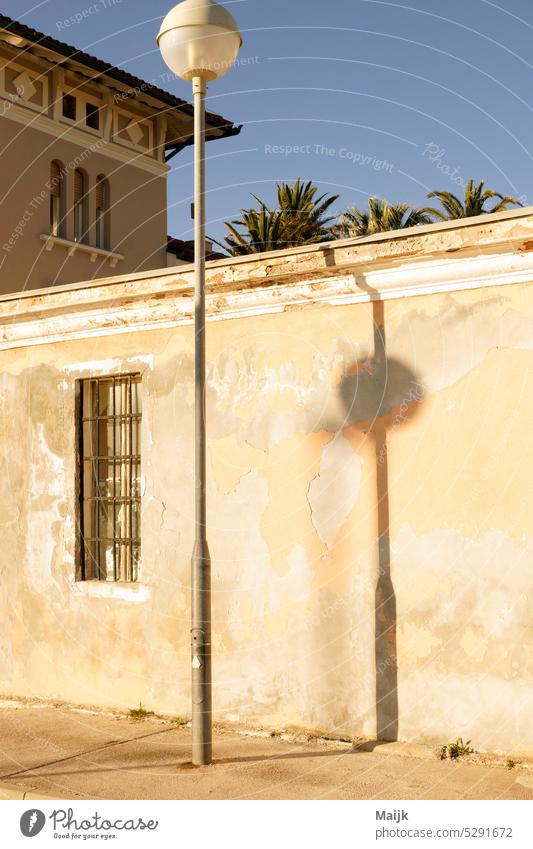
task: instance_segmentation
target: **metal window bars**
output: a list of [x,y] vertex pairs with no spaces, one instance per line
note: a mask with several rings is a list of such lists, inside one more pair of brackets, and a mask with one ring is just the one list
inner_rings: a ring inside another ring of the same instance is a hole
[[140,450],[141,422],[141,379],[138,373],[85,379],[81,383],[80,458],[82,559],[81,568],[81,580],[125,581],[129,582],[138,580],[140,560],[141,460]]

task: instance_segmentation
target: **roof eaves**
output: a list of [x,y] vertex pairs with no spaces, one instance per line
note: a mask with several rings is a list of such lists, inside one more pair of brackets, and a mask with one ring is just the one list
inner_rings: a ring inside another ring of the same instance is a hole
[[[0,29],[5,30],[45,49],[76,61],[96,72],[101,76],[106,76],[133,89],[132,96],[139,90],[164,104],[180,111],[192,117],[195,111],[192,104],[105,61],[25,25],[3,14],[0,14]],[[207,112],[206,121],[210,128],[218,129],[222,132],[216,138],[238,135],[241,128],[222,116]]]

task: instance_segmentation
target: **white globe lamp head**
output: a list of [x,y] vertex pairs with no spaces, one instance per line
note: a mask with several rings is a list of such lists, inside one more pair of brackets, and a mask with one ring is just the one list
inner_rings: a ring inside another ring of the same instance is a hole
[[242,43],[242,38],[232,15],[223,7],[212,0],[183,0],[170,11],[163,20],[157,41],[165,63],[180,78],[190,81],[197,77],[210,82],[222,76],[233,66]]

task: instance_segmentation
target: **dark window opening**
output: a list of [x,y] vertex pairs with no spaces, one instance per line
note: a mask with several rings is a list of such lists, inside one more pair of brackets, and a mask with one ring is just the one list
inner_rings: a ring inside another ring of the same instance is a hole
[[68,94],[64,94],[62,101],[62,112],[63,116],[71,120],[76,120],[76,98],[72,95]]
[[99,107],[89,103],[86,103],[86,125],[91,128],[97,130],[99,129]]

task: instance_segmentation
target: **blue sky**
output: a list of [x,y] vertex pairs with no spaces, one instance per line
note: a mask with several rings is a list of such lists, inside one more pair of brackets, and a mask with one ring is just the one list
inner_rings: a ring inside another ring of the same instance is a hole
[[[335,209],[365,205],[369,194],[423,205],[427,191],[438,188],[462,194],[462,185],[469,177],[482,178],[499,192],[520,196],[525,203],[533,203],[532,145],[533,129],[532,67],[533,5],[530,0],[446,0],[406,0],[402,2],[374,0],[235,0],[225,3],[239,22],[244,39],[238,66],[208,90],[208,108],[244,125],[241,136],[208,144],[208,233],[221,239],[225,220],[237,216],[241,207],[250,205],[250,192],[273,201],[276,180],[313,179],[322,191],[341,195]],[[2,0],[2,12],[112,62],[189,100],[189,85],[178,80],[169,85],[155,39],[160,21],[173,3],[165,0],[74,0]],[[190,203],[192,188],[191,150],[174,157],[169,182],[169,234],[191,239]],[[84,16],[80,24],[68,19],[80,13]]]

